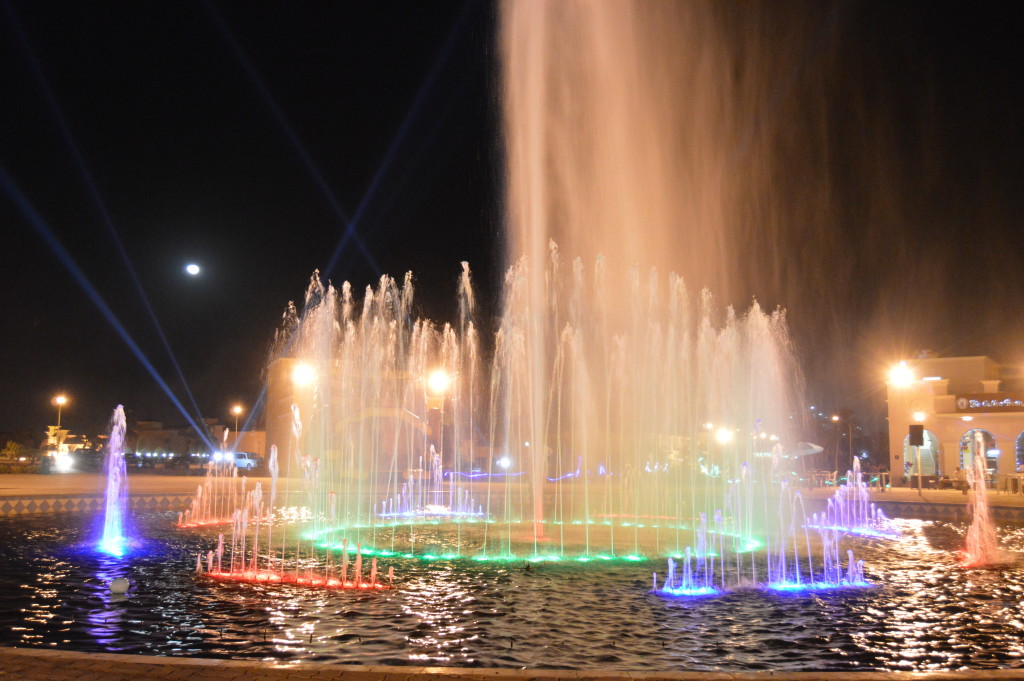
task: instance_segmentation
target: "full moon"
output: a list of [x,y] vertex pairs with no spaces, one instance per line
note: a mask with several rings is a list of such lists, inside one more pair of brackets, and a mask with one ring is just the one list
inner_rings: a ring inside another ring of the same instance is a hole
[[191,263],[185,266],[185,270],[188,274],[194,276],[198,275],[200,271],[200,267],[195,263]]

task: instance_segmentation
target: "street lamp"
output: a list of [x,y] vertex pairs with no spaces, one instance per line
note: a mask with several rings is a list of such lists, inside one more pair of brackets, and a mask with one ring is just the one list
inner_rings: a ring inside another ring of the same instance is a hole
[[907,364],[906,361],[901,361],[891,368],[888,375],[889,381],[894,387],[903,388],[909,387],[916,379],[914,372]]
[[[852,457],[854,456],[853,443],[852,421],[849,419],[845,420],[848,430],[848,452],[851,457],[851,467],[852,465]],[[831,419],[835,424],[843,420],[840,415],[832,415]],[[837,447],[836,454],[836,473],[838,478],[839,472],[838,445]]]
[[428,425],[432,431],[433,443],[443,457],[445,452],[443,436],[444,418],[444,407],[445,395],[451,385],[452,379],[449,373],[444,368],[439,368],[430,372],[426,377],[428,420]]
[[61,423],[61,416],[62,408],[68,401],[67,396],[63,394],[59,394],[53,398],[53,402],[57,407],[58,410],[57,427],[59,430]]
[[443,395],[449,387],[451,382],[451,376],[443,369],[436,369],[430,373],[427,379],[427,384],[430,392],[436,395]]
[[294,385],[301,387],[312,385],[316,381],[317,377],[316,371],[313,366],[303,362],[294,365],[291,376]]
[[234,415],[235,421],[236,444],[239,436],[238,425],[238,421],[240,414],[244,411],[241,405],[235,404],[231,409],[231,413]]

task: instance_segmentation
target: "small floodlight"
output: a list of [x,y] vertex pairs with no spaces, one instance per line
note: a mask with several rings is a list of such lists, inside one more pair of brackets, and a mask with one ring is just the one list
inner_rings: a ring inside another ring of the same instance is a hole
[[508,456],[503,456],[496,462],[499,467],[503,469],[508,469],[511,465],[511,460]]
[[715,440],[720,444],[727,444],[733,441],[734,437],[734,433],[728,428],[722,427],[715,432]]
[[925,420],[927,416],[926,412],[922,411],[915,411],[912,415],[914,421],[921,422]]
[[200,273],[201,269],[197,264],[193,263],[188,263],[185,268],[186,273],[192,276],[196,276]]

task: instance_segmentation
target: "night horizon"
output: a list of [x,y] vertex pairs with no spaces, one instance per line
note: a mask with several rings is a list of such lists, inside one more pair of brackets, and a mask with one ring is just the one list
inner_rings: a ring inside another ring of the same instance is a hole
[[[54,234],[137,346],[190,412],[192,407],[89,186],[94,186],[203,416],[229,422],[231,404],[254,405],[276,325],[289,300],[299,303],[313,270],[337,284],[348,279],[357,293],[383,275],[415,274],[418,311],[439,323],[453,320],[460,261],[470,262],[488,332],[497,324],[505,266],[502,132],[494,5],[473,3],[413,4],[246,9],[232,3],[131,7],[5,4],[5,141],[0,159],[6,178],[2,213],[14,262],[4,271],[5,348],[0,430],[38,432],[56,416],[51,397],[67,393],[64,423],[74,431],[101,427],[119,402],[137,418],[184,426],[184,419],[42,235],[29,210]],[[854,4],[723,13],[724,35],[745,35],[754,23],[792,49],[762,96],[768,107],[750,118],[750,135],[778,129],[764,146],[779,192],[742,207],[725,267],[742,273],[720,301],[744,309],[755,297],[766,309],[786,308],[810,400],[878,422],[884,363],[928,349],[944,354],[989,354],[1011,363],[1024,356],[1011,306],[1021,290],[1019,208],[1021,95],[1011,89],[1020,65],[1005,16],[949,5],[901,4],[891,8]],[[811,143],[785,144],[794,126],[818,132]],[[808,164],[793,156],[804,147],[812,150]],[[202,268],[194,278],[183,270],[192,261]]]

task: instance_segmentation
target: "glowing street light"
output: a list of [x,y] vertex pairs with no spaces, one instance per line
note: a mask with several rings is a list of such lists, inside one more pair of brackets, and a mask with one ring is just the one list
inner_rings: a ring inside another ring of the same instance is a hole
[[231,408],[231,412],[235,418],[235,432],[237,438],[238,432],[238,421],[240,414],[244,411],[241,405],[236,404]]
[[438,395],[444,394],[450,386],[451,382],[451,376],[443,369],[436,369],[429,374],[427,378],[427,386],[431,393]]
[[891,368],[889,372],[889,382],[895,387],[901,388],[910,386],[915,380],[915,376],[913,370],[907,365],[905,361],[900,361],[900,363]]
[[316,380],[316,370],[310,365],[306,363],[299,363],[293,368],[291,376],[293,382],[296,386],[303,387],[313,384]]
[[52,401],[56,405],[58,410],[57,427],[59,430],[61,423],[61,416],[62,408],[68,401],[67,396],[63,394],[59,394],[54,397]]
[[733,431],[724,427],[720,427],[715,433],[715,440],[720,444],[724,445],[733,441],[734,437]]
[[914,411],[912,415],[913,420],[919,423],[923,422],[927,417],[927,413],[923,411]]
[[[849,419],[845,419],[848,430],[849,453],[851,456],[851,466],[852,464],[852,457],[854,457],[853,442],[852,421]],[[835,424],[843,420],[840,415],[832,415],[831,419]],[[837,443],[836,456],[836,471],[838,476],[839,471],[838,460],[838,445]]]

